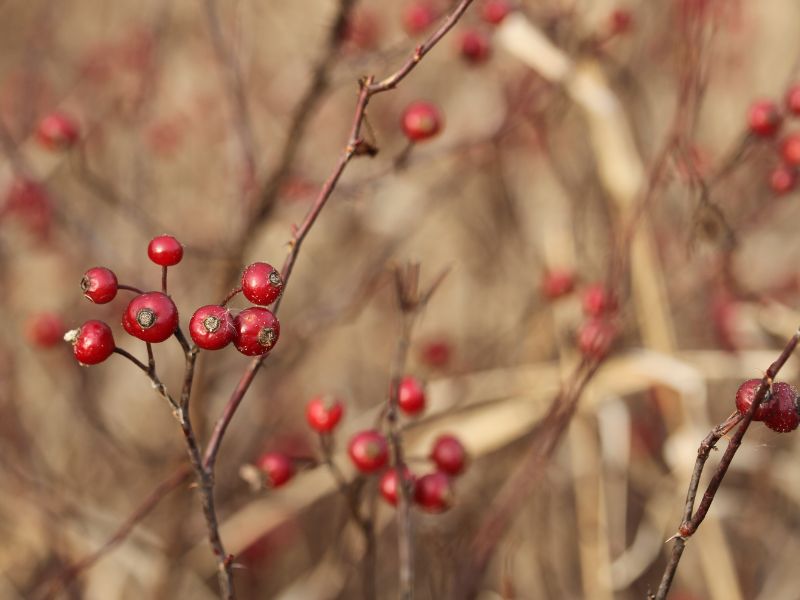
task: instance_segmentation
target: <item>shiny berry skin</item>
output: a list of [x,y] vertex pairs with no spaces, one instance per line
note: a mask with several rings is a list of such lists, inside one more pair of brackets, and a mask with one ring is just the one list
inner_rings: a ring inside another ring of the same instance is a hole
[[403,132],[408,139],[413,142],[423,141],[431,138],[438,134],[442,126],[442,117],[437,107],[431,103],[423,101],[417,101],[408,105],[403,114],[401,122]]
[[268,353],[277,342],[280,335],[280,325],[278,320],[272,312],[264,308],[258,307],[251,307],[240,312],[234,319],[234,345],[239,352],[248,356],[256,356]]
[[444,473],[438,471],[433,473],[427,474],[417,479],[415,487],[415,501],[424,511],[432,513],[440,513],[449,509],[453,502],[453,495],[450,478]]
[[485,22],[496,25],[502,22],[511,10],[511,4],[506,0],[487,0],[482,7],[481,16]]
[[791,192],[795,189],[797,182],[797,172],[796,168],[785,164],[781,164],[770,173],[769,184],[773,192],[778,195],[783,195]]
[[408,415],[416,415],[424,411],[426,404],[426,398],[424,386],[418,379],[410,376],[406,376],[399,382],[397,393],[397,403],[400,410]]
[[189,332],[192,339],[198,347],[207,350],[217,350],[226,346],[233,340],[235,333],[234,320],[227,308],[217,305],[207,305],[197,309],[191,318],[189,325]]
[[[736,407],[738,412],[743,415],[748,411],[756,395],[758,389],[762,381],[761,379],[751,379],[742,383],[737,391],[735,399]],[[753,421],[762,421],[777,408],[778,403],[777,398],[774,393],[770,393],[759,405],[754,414]]]
[[183,259],[183,246],[174,236],[162,235],[156,237],[151,240],[148,246],[148,255],[151,261],[158,265],[167,267],[176,265]]
[[31,344],[40,348],[50,348],[55,346],[63,340],[64,333],[67,329],[61,317],[54,313],[48,312],[41,312],[31,316],[26,323],[25,331],[27,339]]
[[458,438],[452,435],[441,435],[435,441],[430,454],[430,459],[435,463],[438,470],[453,476],[461,474],[464,470],[466,466],[468,457],[464,447]]
[[800,116],[800,84],[793,84],[787,91],[785,98],[785,105],[787,110],[793,115]]
[[79,137],[79,128],[77,122],[70,116],[62,112],[53,112],[43,118],[39,123],[36,134],[37,139],[41,145],[50,150],[60,150],[67,149],[76,143]]
[[781,126],[783,118],[776,104],[769,100],[760,100],[753,103],[750,107],[747,114],[748,127],[753,134],[763,137],[770,137],[776,134]]
[[603,285],[599,283],[589,285],[584,291],[582,298],[582,304],[584,313],[588,316],[595,317],[599,317],[607,313],[614,312],[617,307],[617,303],[613,294]]
[[481,31],[475,30],[468,30],[463,32],[458,42],[462,57],[470,63],[477,64],[484,62],[488,59],[491,53],[491,47],[488,39]]
[[295,475],[295,468],[293,462],[289,457],[282,453],[276,452],[267,452],[262,455],[256,463],[256,467],[266,475],[266,483],[271,487],[275,488],[280,487],[289,481]]
[[348,453],[352,462],[359,471],[363,473],[372,473],[381,469],[387,464],[388,458],[388,445],[384,436],[379,432],[375,430],[366,430],[357,433],[352,436],[348,445]]
[[580,351],[585,357],[592,359],[599,360],[606,357],[610,351],[617,336],[617,330],[615,326],[606,320],[602,319],[591,319],[583,323],[579,329],[577,335],[577,344]]
[[70,331],[65,334],[64,339],[73,344],[73,354],[82,365],[93,365],[103,362],[113,353],[115,346],[112,331],[106,323],[96,320],[91,320],[84,323],[79,329]]
[[340,421],[344,413],[344,409],[342,401],[334,396],[326,394],[322,394],[314,397],[309,401],[306,407],[306,418],[308,423],[311,428],[320,433],[328,433],[334,430]]
[[788,135],[782,140],[780,150],[783,161],[787,164],[793,166],[800,166],[800,133],[795,132]]
[[797,402],[798,398],[796,388],[786,383],[780,382],[772,385],[772,393],[776,400],[777,405],[773,411],[763,418],[766,426],[774,431],[782,433],[789,432],[795,430],[800,422],[800,418]]
[[80,285],[85,297],[93,302],[97,304],[104,304],[113,300],[117,294],[118,288],[118,283],[117,278],[113,271],[104,267],[95,267],[86,271],[81,280]]
[[161,292],[154,291],[145,293],[137,296],[130,302],[123,315],[122,325],[129,334],[144,341],[152,343],[160,343],[171,337],[179,325],[179,317],[177,308],[169,296]]
[[[379,483],[379,490],[385,501],[393,506],[397,505],[398,499],[397,470],[394,468],[389,468],[382,476]],[[404,477],[409,490],[409,496],[412,500],[415,495],[416,479],[407,467],[404,470]]]
[[430,3],[423,0],[412,3],[407,6],[403,14],[403,25],[406,32],[410,35],[416,35],[422,33],[432,25],[437,18],[437,13]]
[[261,262],[255,262],[248,266],[244,271],[241,280],[242,291],[245,297],[251,302],[258,305],[267,306],[275,301],[281,294],[283,287],[282,279],[279,272],[273,267],[267,263]]
[[549,300],[555,300],[570,293],[574,289],[575,281],[574,274],[570,271],[561,269],[549,271],[543,276],[541,287],[543,296]]

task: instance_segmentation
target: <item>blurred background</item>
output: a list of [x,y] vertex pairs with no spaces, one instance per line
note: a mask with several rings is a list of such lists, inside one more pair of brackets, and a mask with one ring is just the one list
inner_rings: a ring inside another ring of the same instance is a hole
[[[380,499],[376,476],[356,477],[345,452],[351,433],[371,426],[384,405],[402,322],[392,275],[397,265],[419,262],[423,289],[448,270],[412,331],[407,372],[427,382],[426,414],[400,420],[409,466],[416,474],[430,472],[430,443],[443,432],[457,435],[471,456],[467,472],[453,480],[453,505],[441,515],[411,509],[417,597],[642,599],[659,584],[701,439],[735,409],[734,394],[742,380],[761,376],[800,323],[796,176],[800,147],[790,90],[799,79],[800,5],[790,0],[517,1],[504,19],[496,19],[497,2],[475,0],[459,23],[395,90],[372,98],[362,135],[379,153],[353,159],[303,247],[281,308],[282,336],[231,424],[216,467],[216,494],[222,539],[233,556],[238,598],[363,598],[372,577],[378,599],[398,596],[396,510]],[[445,0],[127,1],[0,0],[0,310],[5,317],[0,344],[0,598],[218,598],[214,565],[196,492],[181,470],[187,462],[182,437],[168,408],[141,372],[117,355],[94,367],[79,367],[62,335],[90,318],[109,322],[118,344],[144,361],[145,349],[119,326],[125,297],[97,306],[81,297],[80,277],[91,266],[109,266],[126,285],[158,290],[161,270],[147,259],[147,242],[165,232],[185,243],[185,258],[170,271],[170,290],[185,326],[196,307],[220,301],[252,260],[283,264],[293,225],[301,223],[348,141],[360,76],[394,73],[456,4]],[[677,599],[796,599],[800,488],[796,433],[778,434],[754,422],[703,525],[689,543],[670,597]],[[200,354],[191,406],[201,444],[250,361],[230,348]],[[344,493],[321,460],[319,440],[305,422],[305,402],[320,392],[342,397],[347,412],[335,438],[334,458],[347,480]],[[268,450],[298,458],[296,476],[282,488],[251,487],[240,473]],[[419,99],[436,105],[444,118],[439,136],[410,146],[399,123],[406,105]],[[171,390],[180,389],[184,356],[176,343],[156,347],[159,374]],[[599,311],[607,334],[601,343],[584,332],[598,312],[587,298],[600,287],[618,307]],[[77,132],[64,143],[42,134],[42,119],[60,114]],[[374,529],[374,553],[348,510],[354,496]],[[753,102],[773,101],[766,129],[753,121]],[[559,425],[547,418],[553,402],[576,407]],[[791,359],[781,376],[794,383],[798,365]],[[117,534],[119,544],[92,555]]]

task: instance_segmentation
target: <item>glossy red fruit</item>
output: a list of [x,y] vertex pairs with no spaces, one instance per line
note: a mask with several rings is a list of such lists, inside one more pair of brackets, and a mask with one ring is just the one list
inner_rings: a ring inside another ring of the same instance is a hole
[[774,431],[783,433],[792,431],[796,429],[800,423],[800,415],[798,415],[798,396],[796,388],[786,383],[781,382],[772,384],[772,393],[776,400],[777,405],[773,411],[764,417],[764,421],[765,425]]
[[763,137],[770,137],[776,134],[781,126],[783,119],[778,106],[770,100],[758,100],[751,105],[747,115],[748,127],[753,134]]
[[275,301],[281,294],[283,287],[283,282],[279,272],[273,267],[267,263],[261,262],[256,262],[249,265],[244,271],[241,280],[241,285],[244,296],[251,302],[258,305],[267,306]]
[[483,5],[481,15],[484,21],[496,25],[502,22],[511,10],[511,4],[506,0],[487,0]]
[[306,409],[306,418],[308,423],[311,428],[320,433],[328,433],[334,430],[342,418],[344,411],[343,402],[335,396],[327,394],[314,396],[308,403]]
[[791,192],[795,189],[797,182],[797,172],[796,168],[785,164],[781,164],[770,173],[769,182],[771,188],[776,195],[783,195]]
[[404,28],[409,35],[418,35],[428,29],[436,20],[438,15],[436,11],[430,3],[422,0],[409,4],[405,9],[403,15],[403,24]]
[[137,296],[130,302],[123,315],[122,325],[129,334],[146,342],[155,343],[163,342],[171,336],[177,329],[179,322],[178,310],[171,298],[162,292],[153,291],[145,293]]
[[406,376],[399,382],[397,402],[399,409],[407,415],[416,415],[424,411],[426,404],[426,397],[423,383],[414,377]]
[[25,331],[27,339],[31,344],[40,348],[49,348],[53,347],[62,341],[64,334],[67,330],[66,326],[60,316],[51,312],[41,312],[30,316],[26,323]]
[[[379,483],[379,489],[382,496],[389,504],[396,506],[398,501],[398,495],[399,489],[397,483],[398,483],[397,470],[393,467],[384,472]],[[414,499],[415,495],[415,489],[416,479],[407,467],[404,470],[404,478],[409,491],[409,498]]]
[[478,64],[486,61],[489,57],[491,53],[491,47],[488,37],[479,30],[470,29],[463,32],[458,41],[461,54],[464,59],[473,64]]
[[78,329],[67,332],[63,339],[73,344],[73,353],[77,360],[83,365],[93,365],[104,361],[113,353],[115,346],[112,331],[106,323],[96,320],[91,320],[86,322]]
[[417,142],[429,139],[438,134],[442,126],[442,117],[437,107],[431,103],[424,101],[417,101],[408,105],[403,114],[401,122],[403,132],[410,141]]
[[614,35],[621,35],[629,32],[633,27],[633,17],[631,12],[626,9],[618,8],[613,11],[609,17],[609,26],[610,32]]
[[183,257],[183,246],[175,237],[168,235],[163,235],[155,237],[151,240],[148,246],[148,255],[151,261],[160,266],[173,266],[179,263]]
[[793,166],[800,166],[800,133],[795,132],[788,135],[782,140],[780,150],[783,161],[787,164]]
[[[742,383],[736,393],[735,400],[737,411],[741,414],[745,414],[750,408],[762,381],[761,379],[751,379]],[[753,421],[762,421],[777,408],[778,404],[776,395],[771,392],[759,405],[753,417]]]
[[605,319],[601,319],[593,318],[583,323],[579,329],[577,335],[577,341],[578,347],[581,353],[588,358],[599,360],[607,356],[612,347],[617,335],[617,331],[616,327]]
[[236,330],[233,318],[227,308],[217,305],[207,305],[197,309],[191,318],[189,326],[190,335],[195,344],[200,348],[208,350],[217,350],[226,346],[233,340]]
[[116,275],[110,269],[103,267],[95,267],[86,271],[81,280],[80,285],[85,297],[93,302],[97,304],[104,304],[113,300],[117,294],[118,288],[118,283]]
[[542,295],[549,300],[554,300],[571,293],[574,288],[575,283],[575,279],[574,275],[571,271],[563,269],[558,269],[546,272],[542,280]]
[[234,319],[235,332],[233,341],[236,348],[240,353],[249,356],[254,356],[266,354],[275,346],[280,335],[280,325],[278,320],[272,312],[264,308],[258,307],[251,307],[240,312]]
[[588,316],[593,317],[599,317],[605,314],[614,312],[617,307],[616,299],[613,294],[603,284],[595,283],[586,287],[582,296],[582,304],[584,313]]
[[463,445],[457,437],[445,434],[438,437],[435,441],[430,454],[430,459],[435,463],[438,470],[453,476],[461,474],[467,465],[468,455]]
[[388,460],[388,445],[384,436],[379,432],[375,430],[366,430],[357,433],[351,438],[348,447],[348,453],[351,460],[357,469],[363,473],[372,473],[381,469],[385,466]]
[[293,462],[289,457],[282,453],[276,452],[267,452],[262,455],[256,463],[256,467],[266,475],[267,483],[270,487],[276,488],[281,486],[288,482],[295,474],[295,468]]
[[36,134],[38,141],[45,147],[51,150],[61,150],[66,149],[75,144],[79,137],[79,128],[76,120],[70,116],[62,112],[56,111],[44,117],[39,123]]
[[785,96],[785,105],[787,110],[793,115],[800,116],[800,84],[795,84],[790,86]]
[[425,512],[438,513],[446,511],[452,506],[453,500],[453,493],[450,478],[444,473],[438,471],[433,473],[427,474],[417,479],[415,487],[415,501]]

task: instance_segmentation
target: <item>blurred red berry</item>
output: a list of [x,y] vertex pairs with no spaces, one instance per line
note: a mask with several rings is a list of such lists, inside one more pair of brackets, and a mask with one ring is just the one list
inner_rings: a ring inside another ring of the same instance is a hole
[[351,12],[344,26],[341,35],[347,49],[352,50],[371,50],[377,47],[381,32],[380,22],[377,15],[372,11],[362,6]]
[[226,346],[232,341],[235,334],[235,327],[234,320],[227,308],[217,305],[207,305],[197,309],[191,318],[189,326],[190,335],[195,344],[200,348],[208,350],[217,350]]
[[479,30],[471,29],[463,32],[458,41],[461,54],[464,59],[473,64],[478,64],[487,60],[491,53],[491,47],[488,37]]
[[[749,409],[762,382],[762,379],[750,379],[741,384],[735,396],[735,400],[737,411],[741,414],[745,414]],[[762,421],[778,407],[777,397],[772,393],[760,403],[753,416],[753,421]]]
[[404,28],[408,34],[413,36],[422,33],[430,27],[436,20],[438,16],[437,12],[431,4],[424,0],[419,0],[407,5],[403,14],[403,24]]
[[406,376],[399,382],[397,402],[399,409],[406,414],[411,416],[416,415],[424,411],[426,403],[426,398],[424,386],[418,379],[410,376]]
[[415,487],[415,501],[423,510],[433,513],[440,513],[446,511],[452,506],[453,500],[453,494],[450,479],[447,475],[439,471],[433,473],[427,474],[417,479]]
[[481,15],[484,21],[496,25],[502,22],[511,10],[511,6],[508,0],[487,0],[483,5]]
[[0,212],[15,215],[19,218],[32,234],[44,238],[49,235],[52,224],[52,215],[53,211],[50,196],[42,185],[30,179],[20,178],[13,181],[7,191],[5,199],[5,203]]
[[281,294],[283,287],[283,282],[280,273],[272,266],[267,263],[261,262],[255,262],[246,267],[241,278],[241,283],[242,291],[246,298],[251,302],[258,305],[267,306],[275,301]]
[[151,261],[156,264],[162,266],[173,266],[179,263],[183,257],[183,246],[175,237],[168,235],[162,235],[156,237],[151,240],[148,246],[148,255]]
[[625,34],[632,30],[633,26],[633,16],[631,11],[623,8],[613,10],[609,17],[609,26],[610,32],[614,35],[620,35]]
[[789,193],[795,189],[797,182],[797,172],[796,168],[785,164],[781,164],[770,173],[769,183],[772,190],[778,195],[783,195]]
[[782,116],[778,107],[773,101],[764,99],[755,102],[749,107],[747,118],[749,130],[754,134],[763,137],[770,137],[776,134],[780,128],[783,120]]
[[49,348],[53,347],[61,342],[67,329],[63,321],[59,315],[51,312],[42,312],[31,315],[28,319],[26,323],[25,333],[28,340],[32,345],[42,348]]
[[179,321],[178,310],[171,298],[162,292],[153,291],[141,294],[135,297],[128,305],[123,315],[122,323],[125,330],[131,335],[146,342],[155,343],[160,343],[171,337],[178,327]]
[[[379,483],[379,489],[382,496],[389,504],[396,506],[398,501],[398,484],[397,470],[394,468],[390,468],[383,474]],[[404,478],[409,491],[409,497],[413,500],[415,493],[415,486],[416,480],[414,476],[407,467],[404,470]]]
[[277,452],[267,452],[262,455],[256,463],[256,467],[266,475],[267,483],[270,487],[276,488],[281,486],[288,482],[295,474],[295,470],[293,462],[287,455]]
[[785,105],[787,110],[794,116],[800,116],[800,83],[790,86],[785,95]]
[[348,453],[353,463],[357,469],[363,473],[372,473],[379,470],[385,466],[388,460],[388,445],[384,436],[379,432],[375,430],[366,430],[354,434],[348,445]]
[[617,335],[616,327],[604,319],[589,319],[579,328],[577,338],[578,347],[581,353],[588,358],[599,360],[608,355]]
[[800,133],[795,132],[788,135],[782,140],[780,149],[781,155],[785,163],[792,166],[800,166]]
[[38,141],[46,148],[52,150],[62,150],[67,149],[76,143],[79,137],[79,128],[77,122],[70,116],[62,112],[56,111],[44,117],[39,123],[36,134]]
[[777,404],[773,411],[768,414],[764,417],[764,422],[766,426],[774,431],[783,433],[792,431],[796,429],[800,423],[800,415],[798,415],[798,397],[796,388],[786,383],[781,382],[772,384],[772,393]]
[[313,397],[308,403],[306,409],[306,418],[308,423],[311,428],[320,433],[328,433],[334,430],[342,418],[344,411],[343,402],[335,396],[327,394],[324,394]]
[[583,293],[582,300],[582,304],[584,312],[587,316],[598,317],[615,311],[617,307],[617,303],[613,293],[608,290],[603,284],[595,283],[586,287]]
[[96,304],[104,304],[110,302],[116,297],[118,290],[118,283],[116,275],[110,269],[103,267],[95,267],[86,271],[81,280],[80,285],[85,297]]
[[442,124],[442,117],[437,107],[431,103],[423,101],[416,101],[407,106],[403,114],[401,123],[403,131],[407,138],[414,142],[426,140],[436,135],[441,130]]
[[461,474],[464,470],[466,466],[468,455],[463,445],[457,437],[445,434],[438,437],[435,441],[430,454],[430,458],[436,465],[438,470],[453,476]]
[[422,343],[419,349],[419,355],[421,362],[430,367],[437,368],[442,368],[447,366],[451,360],[452,350],[450,343],[446,340],[442,339],[433,339]]
[[280,324],[276,316],[269,310],[259,307],[251,307],[240,312],[234,319],[235,330],[234,345],[239,352],[248,356],[256,356],[265,354],[270,351],[278,341],[280,334]]
[[91,320],[86,322],[78,329],[67,332],[64,337],[65,340],[72,343],[74,356],[82,365],[93,365],[104,361],[114,352],[115,344],[111,329],[106,323],[96,320]]
[[575,281],[574,275],[571,271],[565,270],[555,270],[546,272],[542,280],[542,292],[545,298],[550,300],[554,300],[570,293],[574,289]]

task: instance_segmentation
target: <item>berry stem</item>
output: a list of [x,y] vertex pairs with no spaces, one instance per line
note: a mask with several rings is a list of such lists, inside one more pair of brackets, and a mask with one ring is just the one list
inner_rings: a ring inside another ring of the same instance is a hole
[[133,292],[140,295],[145,293],[142,290],[133,286],[122,284],[118,284],[117,287],[120,290],[125,290]]
[[242,287],[238,287],[234,289],[220,302],[220,306],[225,307],[231,299],[235,297],[238,294],[242,292]]
[[162,292],[167,295],[167,281],[168,267],[166,266],[162,266],[162,273],[161,282]]

